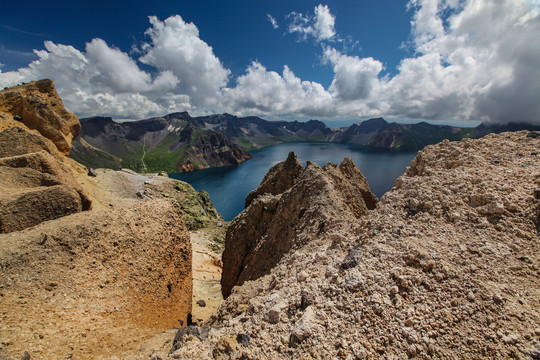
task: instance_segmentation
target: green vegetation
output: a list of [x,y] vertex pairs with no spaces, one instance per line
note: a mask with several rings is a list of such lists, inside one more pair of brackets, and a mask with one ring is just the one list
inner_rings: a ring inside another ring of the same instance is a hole
[[173,190],[176,190],[174,197],[180,205],[184,214],[184,219],[189,230],[195,230],[207,227],[209,223],[221,220],[221,217],[215,209],[209,198],[209,194],[203,190],[198,192],[189,184],[178,180]]
[[237,138],[236,141],[239,146],[246,151],[249,151],[247,152],[261,148],[259,147],[258,147],[252,142],[246,138],[242,138]]
[[[160,171],[173,172],[178,171],[178,165],[180,163],[188,148],[187,144],[183,145],[174,151],[171,152],[171,148],[178,140],[175,133],[170,133],[159,143],[157,147],[151,150],[147,151],[144,157],[144,162],[146,165],[148,172],[156,172]],[[141,159],[143,154],[141,152],[139,159]]]

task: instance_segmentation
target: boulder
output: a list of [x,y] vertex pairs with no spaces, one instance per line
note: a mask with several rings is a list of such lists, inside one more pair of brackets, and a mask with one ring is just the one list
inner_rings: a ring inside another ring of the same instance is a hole
[[25,125],[30,129],[35,129],[44,137],[51,140],[60,152],[65,155],[69,154],[72,141],[81,132],[81,125],[78,119],[75,115],[64,108],[62,100],[59,96],[51,79],[41,80],[13,87],[0,91],[0,112],[7,114],[2,117],[9,120],[9,114],[15,120]]
[[18,358],[27,350],[33,359],[60,359],[69,354],[75,359],[110,358],[140,349],[140,344],[161,331],[187,325],[192,304],[192,254],[190,238],[177,203],[169,200],[154,200],[135,204],[129,208],[103,209],[77,213],[51,221],[44,222],[30,229],[0,235],[0,288],[2,293],[0,337],[4,343],[0,357]]
[[225,298],[229,296],[233,287],[242,284],[246,281],[256,279],[268,273],[289,250],[319,236],[329,230],[333,221],[355,220],[361,217],[376,206],[377,198],[370,191],[367,182],[350,158],[346,158],[340,166],[331,163],[322,168],[310,161],[305,168],[298,162],[295,154],[291,152],[287,160],[273,167],[265,177],[259,188],[251,193],[246,202],[248,206],[241,214],[234,219],[227,231],[223,256],[222,293]]
[[44,150],[36,153],[0,158],[0,233],[22,230],[48,220],[54,219],[91,208],[91,201],[82,190],[70,170]]
[[11,167],[17,169],[26,168],[34,170],[38,172],[51,175],[57,178],[61,183],[69,185],[73,187],[78,187],[79,185],[71,170],[66,167],[63,163],[58,161],[54,157],[43,151],[32,153],[16,156],[0,158],[0,166]]

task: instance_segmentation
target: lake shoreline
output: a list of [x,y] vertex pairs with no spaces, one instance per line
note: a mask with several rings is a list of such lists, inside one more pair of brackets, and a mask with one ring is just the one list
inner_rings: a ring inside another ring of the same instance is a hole
[[387,149],[375,150],[371,147],[367,147],[363,145],[321,142],[294,141],[276,144],[252,151],[253,158],[236,166],[215,167],[191,172],[177,173],[169,173],[170,177],[190,183],[198,191],[203,190],[207,191],[216,208],[226,221],[230,221],[244,209],[245,198],[249,192],[258,187],[264,176],[272,166],[286,159],[289,152],[292,151],[296,153],[300,162],[304,165],[310,161],[322,166],[330,162],[341,163],[345,157],[351,157],[356,165],[366,177],[374,194],[379,198],[386,192],[391,189],[396,178],[402,175],[416,154],[416,152],[398,152]]

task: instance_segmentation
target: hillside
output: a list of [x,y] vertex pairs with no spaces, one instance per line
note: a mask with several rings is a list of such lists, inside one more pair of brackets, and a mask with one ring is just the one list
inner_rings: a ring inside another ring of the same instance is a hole
[[[539,133],[521,132],[487,136],[479,140],[445,141],[421,150],[403,176],[397,179],[394,188],[381,199],[377,206],[359,219],[332,212],[333,195],[320,199],[319,204],[330,203],[320,209],[309,207],[300,221],[291,223],[292,247],[282,255],[271,270],[261,273],[251,265],[244,268],[243,273],[258,275],[234,287],[216,314],[201,327],[190,327],[178,331],[170,353],[158,353],[162,359],[220,358],[235,359],[373,359],[377,358],[400,359],[408,358],[423,359],[537,359],[540,355],[540,288],[539,265],[540,186]],[[288,186],[277,186],[272,194],[255,193],[246,210],[230,227],[230,233],[239,226],[247,229],[261,219],[247,215],[263,204],[273,204],[269,208],[294,209],[296,198],[287,192]],[[268,234],[288,226],[289,214],[276,211],[270,225],[257,239],[247,242],[239,237],[228,238],[226,243],[254,244],[245,259],[256,256],[262,260],[275,255]],[[337,189],[331,178],[325,179],[312,163],[293,183],[293,188]],[[283,166],[272,178],[289,178],[291,166]],[[240,262],[236,259],[224,257],[224,269]]]
[[370,119],[344,128],[330,128],[320,121],[312,120],[306,122],[290,121],[269,121],[256,117],[238,117],[228,114],[221,114],[197,117],[191,117],[187,112],[170,114],[163,117],[132,122],[116,123],[110,118],[95,117],[81,120],[82,128],[81,134],[74,142],[70,156],[88,167],[97,168],[101,167],[119,169],[123,167],[145,172],[152,171],[166,171],[170,172],[189,171],[218,166],[237,165],[252,157],[247,151],[287,141],[313,141],[358,144],[374,149],[385,149],[395,151],[417,151],[427,145],[436,143],[445,139],[458,140],[465,138],[478,138],[490,133],[521,130],[540,130],[540,128],[526,124],[488,125],[482,124],[476,128],[464,128],[442,125],[433,125],[423,122],[415,124],[390,123],[381,118]]
[[175,113],[163,117],[134,122],[116,123],[110,118],[101,117],[81,119],[82,129],[80,136],[74,141],[70,157],[89,167],[98,168],[110,168],[114,169],[127,168],[142,172],[155,172],[164,171],[171,172],[188,171],[210,167],[232,165],[236,165],[253,157],[233,143],[221,133],[210,129],[204,129],[193,126],[191,117],[186,113]]

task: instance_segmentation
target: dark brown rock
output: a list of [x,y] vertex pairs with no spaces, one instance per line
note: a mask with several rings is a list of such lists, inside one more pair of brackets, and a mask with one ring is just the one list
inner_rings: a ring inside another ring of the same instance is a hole
[[310,161],[304,169],[293,154],[289,154],[288,159],[272,168],[263,181],[258,189],[250,194],[251,198],[246,209],[234,220],[228,229],[223,257],[222,293],[226,299],[233,287],[267,274],[289,250],[321,235],[331,229],[333,221],[359,218],[375,207],[377,199],[370,191],[366,180],[350,159],[345,159],[341,166],[330,164],[322,168]]
[[219,131],[208,130],[203,132],[198,136],[193,136],[191,147],[187,150],[185,155],[187,159],[179,166],[184,171],[189,171],[220,166],[237,166],[241,163],[254,157],[242,149],[235,144]]
[[294,152],[290,152],[286,161],[279,163],[272,167],[266,175],[258,188],[250,192],[246,198],[245,203],[245,207],[247,208],[254,198],[266,193],[273,195],[280,194],[293,186],[295,180],[304,168],[298,160]]

